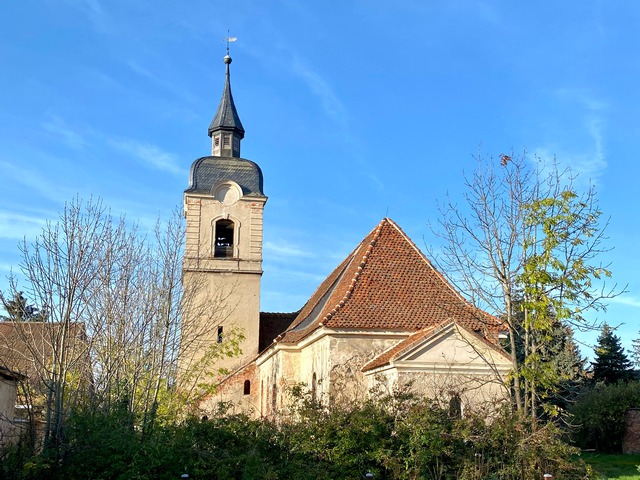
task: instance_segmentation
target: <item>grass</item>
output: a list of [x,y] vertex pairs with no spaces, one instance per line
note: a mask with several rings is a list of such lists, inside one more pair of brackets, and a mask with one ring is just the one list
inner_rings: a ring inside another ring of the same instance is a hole
[[581,457],[587,463],[593,467],[598,479],[617,480],[640,480],[640,473],[637,468],[640,463],[640,455],[615,455],[592,453],[582,453]]

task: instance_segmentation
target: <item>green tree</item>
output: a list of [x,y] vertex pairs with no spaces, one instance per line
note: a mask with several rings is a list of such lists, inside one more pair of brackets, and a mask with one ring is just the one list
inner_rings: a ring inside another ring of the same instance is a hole
[[632,356],[633,362],[636,367],[640,367],[640,339],[635,339],[633,340],[632,341]]
[[574,184],[571,173],[558,168],[556,163],[546,164],[538,160],[532,161],[524,155],[501,155],[499,163],[478,159],[479,166],[466,181],[465,206],[461,207],[449,199],[442,209],[440,236],[446,243],[434,259],[452,282],[478,307],[492,311],[500,315],[509,334],[508,349],[511,355],[512,371],[509,380],[515,408],[535,419],[541,407],[547,408],[549,395],[556,391],[562,378],[555,360],[554,331],[557,325],[562,328],[572,325],[589,326],[584,315],[586,311],[604,308],[604,300],[615,295],[615,291],[605,289],[603,280],[611,274],[599,257],[608,250],[602,245],[605,226],[599,223],[601,214],[593,187],[581,192]]
[[6,312],[6,315],[0,315],[0,320],[5,321],[17,322],[28,321],[44,321],[46,314],[43,310],[39,309],[35,306],[30,304],[22,291],[14,291],[11,300],[4,294],[0,291],[0,301]]
[[529,412],[534,419],[538,411],[537,402],[544,402],[547,409],[554,407],[545,401],[550,392],[554,392],[563,378],[556,359],[562,348],[563,335],[558,335],[566,324],[584,323],[583,311],[592,306],[594,296],[592,283],[610,275],[610,271],[594,260],[593,241],[602,235],[598,221],[601,213],[594,202],[593,192],[589,191],[580,196],[571,184],[564,185],[554,180],[553,188],[532,202],[523,205],[526,233],[523,244],[525,260],[518,281],[523,291],[523,302],[524,360],[521,370],[525,383],[525,399],[529,406]]
[[606,385],[602,383],[596,384],[584,390],[579,396],[575,404],[570,407],[571,419],[572,424],[571,435],[576,446],[582,449],[596,449],[603,452],[622,453],[622,442],[625,431],[625,412],[630,408],[638,408],[640,404],[640,382],[632,381]]
[[631,362],[628,358],[620,342],[620,338],[614,334],[613,330],[609,325],[605,323],[597,340],[597,344],[595,348],[595,359],[592,363],[593,376],[592,378],[595,383],[601,382],[605,384],[613,384],[619,381],[631,379]]

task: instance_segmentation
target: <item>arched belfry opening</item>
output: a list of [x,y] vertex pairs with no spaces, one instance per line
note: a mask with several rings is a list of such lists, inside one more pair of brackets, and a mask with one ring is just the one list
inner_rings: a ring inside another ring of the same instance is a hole
[[219,258],[232,258],[234,255],[234,249],[235,225],[233,221],[226,219],[222,219],[217,221],[216,220],[214,235],[214,257]]

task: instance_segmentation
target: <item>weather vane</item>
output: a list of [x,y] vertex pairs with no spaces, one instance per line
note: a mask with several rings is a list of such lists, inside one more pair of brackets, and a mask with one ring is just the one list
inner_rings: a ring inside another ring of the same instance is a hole
[[226,53],[228,57],[229,55],[229,44],[233,42],[237,41],[237,37],[230,37],[229,35],[229,31],[228,29],[227,36],[222,40],[226,42]]

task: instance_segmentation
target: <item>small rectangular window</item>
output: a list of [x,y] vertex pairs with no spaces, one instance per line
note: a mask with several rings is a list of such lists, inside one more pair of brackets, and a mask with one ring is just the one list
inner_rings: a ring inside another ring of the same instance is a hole
[[223,328],[222,326],[218,326],[217,331],[217,343],[222,343],[223,339]]
[[223,137],[223,148],[227,148],[230,147],[231,141],[230,135],[228,134],[224,134]]

